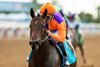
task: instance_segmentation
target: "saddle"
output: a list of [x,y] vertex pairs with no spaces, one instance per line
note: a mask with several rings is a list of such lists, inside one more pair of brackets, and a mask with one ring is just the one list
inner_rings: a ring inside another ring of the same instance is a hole
[[[75,62],[76,61],[76,57],[74,53],[73,51],[72,53],[71,47],[72,47],[68,41],[69,40],[65,40],[63,44],[65,49],[65,51],[67,55],[67,61],[66,61],[62,52],[62,51],[58,45],[55,45],[60,55],[61,60],[61,64],[60,67],[64,67],[65,65],[65,64],[69,65]],[[66,62],[67,62],[68,63],[66,63]]]

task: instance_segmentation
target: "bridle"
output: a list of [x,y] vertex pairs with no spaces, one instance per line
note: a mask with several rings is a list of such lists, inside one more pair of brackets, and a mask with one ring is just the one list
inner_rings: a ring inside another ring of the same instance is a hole
[[[38,40],[32,40],[31,38],[31,41],[29,43],[32,49],[35,50],[39,49],[39,48],[49,37],[46,31],[47,30],[45,26],[45,24],[43,24],[43,32],[45,32],[45,36],[41,36],[42,39]],[[46,34],[47,34],[47,35],[46,36]]]
[[42,43],[43,43],[47,40],[49,36],[46,36],[45,38],[39,41],[34,41],[32,39],[29,43],[33,50],[35,50],[39,48],[40,45],[41,47]]

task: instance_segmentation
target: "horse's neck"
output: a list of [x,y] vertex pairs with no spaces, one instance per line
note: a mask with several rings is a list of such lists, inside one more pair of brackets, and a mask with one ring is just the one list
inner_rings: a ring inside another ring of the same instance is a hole
[[43,54],[47,55],[45,54],[48,53],[49,53],[50,47],[49,43],[47,42],[49,41],[46,41],[42,43],[40,47],[39,45],[38,53]]
[[45,56],[50,54],[54,52],[55,50],[55,46],[49,44],[48,40],[43,43],[42,44],[39,48],[39,51],[38,51],[41,55],[45,55]]

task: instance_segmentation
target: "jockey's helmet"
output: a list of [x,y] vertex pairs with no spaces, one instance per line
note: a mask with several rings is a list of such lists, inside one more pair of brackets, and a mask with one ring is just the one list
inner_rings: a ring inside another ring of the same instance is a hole
[[51,4],[49,3],[45,3],[47,4],[42,5],[40,9],[40,13],[43,14],[45,10],[46,8],[47,10],[47,15],[50,16],[48,15],[53,15],[55,11],[55,7]]

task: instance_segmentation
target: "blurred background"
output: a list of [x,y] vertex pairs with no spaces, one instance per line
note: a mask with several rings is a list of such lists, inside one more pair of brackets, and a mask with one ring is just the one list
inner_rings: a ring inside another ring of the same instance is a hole
[[80,55],[80,51],[77,47],[77,51],[78,60],[77,67],[100,67],[100,54],[99,50],[100,44],[100,0],[0,0],[0,67],[28,67],[28,62],[27,64],[26,58],[29,54],[30,50],[30,47],[28,43],[29,41],[29,26],[31,19],[29,12],[30,12],[30,8],[34,8],[34,10],[38,11],[40,7],[43,3],[49,2],[55,5],[56,9],[58,10],[62,9],[63,12],[66,17],[69,13],[77,14],[80,18],[81,21],[79,30],[82,34],[84,38],[84,44],[83,46],[85,55],[87,62],[87,64],[84,64],[82,60],[81,53]]

